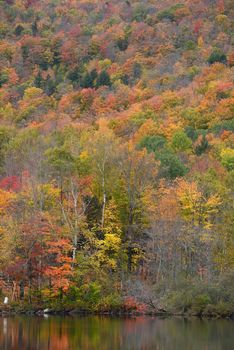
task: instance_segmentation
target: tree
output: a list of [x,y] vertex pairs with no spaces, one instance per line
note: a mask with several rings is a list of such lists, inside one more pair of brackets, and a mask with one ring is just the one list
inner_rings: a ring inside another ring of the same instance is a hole
[[[26,285],[28,288],[28,295],[27,295],[29,303],[31,303],[33,291],[37,290],[41,293],[41,283],[44,269],[46,265],[45,252],[43,248],[45,238],[48,234],[48,227],[45,221],[40,215],[38,215],[29,218],[22,223],[20,223],[17,229],[18,235],[16,236],[17,242],[13,247],[14,260],[9,263],[5,268],[5,272],[13,280],[20,290],[20,299],[24,298],[24,292]],[[12,299],[15,298],[16,289],[13,287],[12,294]]]
[[13,130],[13,129],[6,127],[0,127],[0,174],[3,170],[4,165],[5,151],[6,149],[8,144],[13,136],[14,131]]
[[1,72],[0,73],[0,87],[2,87],[6,82],[7,84],[8,79],[8,75],[7,72],[3,72],[5,71]]
[[118,142],[113,133],[105,124],[100,123],[99,128],[94,134],[92,140],[88,146],[89,152],[92,157],[93,170],[96,176],[96,182],[98,186],[98,190],[101,196],[102,207],[101,220],[101,228],[103,229],[105,221],[105,216],[106,204],[109,193],[110,195],[110,190],[113,185],[113,178],[115,175],[116,170],[115,168],[116,164],[117,152],[117,146]]
[[40,88],[40,89],[43,88],[44,83],[44,79],[42,78],[41,71],[39,71],[36,76],[34,82],[35,87]]
[[98,75],[96,82],[96,86],[97,88],[101,86],[110,86],[111,84],[110,77],[108,73],[104,70]]
[[174,21],[176,18],[176,14],[177,10],[182,9],[184,8],[184,4],[179,4],[181,3],[177,4],[165,9],[165,10],[159,12],[157,16],[159,20],[168,19],[172,21]]
[[184,131],[178,131],[172,136],[172,140],[171,145],[172,143],[172,148],[176,151],[186,151],[190,149],[191,149],[192,143],[191,139],[188,137]]
[[144,229],[144,210],[142,204],[142,198],[144,191],[149,190],[154,184],[156,180],[157,170],[157,164],[152,154],[147,154],[146,150],[139,151],[135,149],[133,143],[129,142],[128,144],[124,144],[121,148],[119,163],[121,177],[120,188],[122,188],[123,193],[119,199],[124,211],[124,227],[125,240],[127,248],[128,262],[128,268],[131,272],[133,263],[134,256],[138,250],[140,245],[139,242],[139,235]]
[[218,62],[226,64],[227,61],[227,57],[226,56],[221,50],[217,49],[213,51],[210,55],[208,59],[208,63],[210,64],[214,64],[214,63]]
[[97,241],[98,247],[97,258],[99,262],[101,268],[106,267],[111,271],[116,271],[117,268],[120,268],[120,265],[123,265],[123,261],[121,261],[121,245],[121,240],[122,232],[120,220],[119,221],[117,210],[117,206],[114,201],[115,200],[110,200],[107,204],[105,214],[104,226],[102,228],[104,236],[103,239]]
[[128,40],[125,38],[119,38],[117,41],[117,45],[119,49],[119,50],[124,51],[128,48]]
[[63,297],[64,292],[66,292],[71,284],[70,279],[73,273],[72,268],[72,258],[69,256],[72,249],[72,246],[69,240],[70,239],[62,238],[47,242],[47,250],[50,255],[51,253],[51,260],[49,266],[45,270],[45,274],[49,279],[49,289],[50,293],[52,293],[56,296]]
[[221,161],[223,166],[229,171],[233,170],[234,168],[234,149],[228,148],[221,150]]
[[158,151],[164,147],[166,143],[166,139],[162,136],[156,135],[154,136],[146,136],[139,142],[139,146],[140,148],[144,148],[145,147],[149,153],[152,152],[156,153]]
[[160,152],[156,153],[156,159],[160,160],[161,163],[160,166],[159,174],[163,177],[170,179],[174,179],[178,177],[182,177],[188,172],[188,168],[184,165],[176,155],[169,151],[169,150],[165,149]]
[[185,266],[186,274],[197,272],[198,266],[196,265],[196,261],[207,268],[207,277],[211,278],[212,263],[211,258],[212,244],[214,240],[214,235],[212,235],[212,230],[214,226],[214,220],[221,204],[221,200],[218,194],[212,194],[206,197],[199,189],[195,182],[190,183],[182,179],[178,181],[177,194],[180,206],[181,214],[185,222],[184,230],[180,238],[185,258],[184,262]]
[[90,73],[88,72],[86,72],[84,76],[82,78],[80,82],[80,86],[83,88],[92,88],[94,85],[94,80]]

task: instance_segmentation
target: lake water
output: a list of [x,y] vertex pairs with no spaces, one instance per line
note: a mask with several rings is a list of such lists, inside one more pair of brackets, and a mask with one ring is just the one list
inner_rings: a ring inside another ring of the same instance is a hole
[[55,316],[43,317],[17,316],[15,317],[0,317],[0,350],[114,350],[207,350],[230,350],[234,349],[234,322],[227,320],[210,320],[171,318],[162,319],[153,317],[121,318],[99,317]]

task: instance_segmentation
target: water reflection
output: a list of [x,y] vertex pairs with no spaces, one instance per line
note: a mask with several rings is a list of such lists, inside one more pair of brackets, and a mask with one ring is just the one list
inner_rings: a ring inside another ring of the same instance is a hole
[[0,318],[0,349],[5,350],[111,350],[203,350],[229,350],[233,349],[234,339],[234,322],[226,320],[203,320],[195,319],[189,320],[177,318],[163,319],[147,317],[131,318],[125,319],[121,318],[95,317],[28,317],[18,317]]

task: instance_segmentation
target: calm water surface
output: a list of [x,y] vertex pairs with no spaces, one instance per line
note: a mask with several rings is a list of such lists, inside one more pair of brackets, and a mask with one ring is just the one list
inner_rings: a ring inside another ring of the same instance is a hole
[[234,322],[227,320],[208,320],[173,318],[164,319],[147,317],[131,318],[85,317],[24,317],[15,317],[0,318],[0,350],[114,350],[196,350],[234,350]]

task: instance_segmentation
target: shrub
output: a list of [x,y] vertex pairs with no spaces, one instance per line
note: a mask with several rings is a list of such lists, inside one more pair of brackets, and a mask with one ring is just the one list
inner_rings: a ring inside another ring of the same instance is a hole
[[205,309],[208,304],[210,304],[211,300],[209,296],[210,295],[204,294],[200,294],[194,297],[196,298],[193,299],[191,311],[196,314],[200,315]]
[[115,293],[113,294],[108,295],[104,297],[103,297],[97,306],[98,310],[101,311],[117,311],[121,309],[122,302],[119,294]]
[[183,280],[185,278],[178,278],[178,280],[169,286],[169,290],[165,293],[164,289],[164,301],[163,299],[164,306],[168,311],[184,313],[186,312],[191,314],[215,316],[231,316],[234,312],[234,291],[233,287],[234,279],[234,273],[231,272],[224,275],[220,278],[208,284],[203,281],[192,279]]
[[182,312],[182,313],[186,312],[191,308],[192,304],[193,297],[191,291],[188,292],[187,290],[180,290],[178,291],[174,291],[169,294],[167,298],[167,309],[168,307],[170,311],[177,312]]
[[81,286],[80,288],[79,299],[83,301],[87,304],[87,306],[92,308],[93,307],[101,300],[101,287],[98,283],[92,282],[92,283],[85,285]]
[[137,301],[135,297],[126,297],[123,304],[123,311],[125,312],[129,312],[144,313],[146,311],[147,307],[146,305]]

